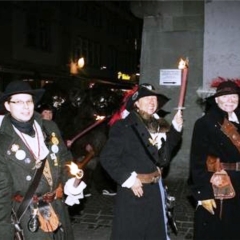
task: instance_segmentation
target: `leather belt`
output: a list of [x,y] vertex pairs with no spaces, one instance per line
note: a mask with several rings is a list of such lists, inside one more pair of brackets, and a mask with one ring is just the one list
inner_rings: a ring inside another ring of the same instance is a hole
[[[40,196],[39,196],[35,194],[32,198],[32,199],[34,203],[38,203],[40,201],[47,202],[45,203],[50,203],[57,199],[62,199],[63,195],[63,190],[61,184],[60,184],[56,190],[52,192],[45,193],[44,195]],[[20,195],[21,194],[17,194],[13,196],[13,200],[17,202],[22,202],[24,196]]]
[[[47,202],[45,203],[50,203],[54,201],[54,200],[58,198],[56,198],[56,193],[54,192],[50,193],[47,193],[41,196],[34,195],[32,198],[32,199],[34,203],[38,203],[40,201]],[[22,201],[24,197],[18,194],[14,196],[13,199],[17,202],[22,202]]]
[[220,166],[225,170],[227,170],[240,171],[240,162],[232,163],[228,163],[220,162]]
[[161,172],[157,170],[157,171],[147,174],[137,174],[137,176],[143,184],[157,183],[159,180],[161,176]]

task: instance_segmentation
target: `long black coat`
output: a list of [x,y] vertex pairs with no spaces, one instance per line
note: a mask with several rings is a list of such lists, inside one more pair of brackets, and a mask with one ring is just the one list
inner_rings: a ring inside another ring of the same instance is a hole
[[[208,172],[206,166],[206,161],[208,154],[220,158],[221,162],[233,163],[240,162],[240,153],[238,150],[228,137],[220,130],[220,126],[223,122],[225,116],[227,119],[227,113],[218,108],[214,103],[210,110],[202,117],[196,121],[194,128],[192,139],[190,167],[190,182],[193,195],[196,200],[200,200],[213,199],[214,197],[212,186],[210,180],[213,174],[212,172]],[[215,215],[212,215],[201,206],[197,207],[195,214],[195,224],[194,239],[205,240],[218,240],[222,239],[227,240],[239,239],[240,233],[240,229],[239,225],[240,219],[240,171],[227,171],[236,192],[236,196],[232,199],[223,200],[222,211],[222,219],[220,219],[220,201],[216,199],[217,209],[215,209]],[[240,121],[240,114],[239,109],[236,112],[238,118]],[[235,124],[239,133],[240,129],[240,124]]]
[[[15,132],[7,114],[2,121],[0,136],[0,234],[7,240],[13,240],[13,227],[10,222],[10,217],[12,205],[14,206],[15,211],[17,211],[19,204],[14,201],[12,203],[13,196],[17,193],[24,196],[31,182],[35,171],[33,169],[35,162],[31,153],[22,140]],[[63,174],[66,161],[70,161],[72,159],[71,155],[67,150],[61,138],[59,130],[54,122],[41,119],[39,114],[35,113],[35,119],[40,125],[47,137],[50,137],[54,132],[59,141],[59,150],[56,154],[58,160],[58,164],[56,167],[50,156],[52,153],[51,147],[53,143],[48,140],[49,153],[47,157],[49,163],[53,181],[53,191],[60,183],[64,184],[67,179],[67,176]],[[62,224],[65,234],[63,239],[68,240],[73,239],[73,235],[66,205],[62,200],[53,200],[52,205]],[[53,235],[46,233],[39,229],[36,233],[31,233],[27,228],[27,223],[30,218],[30,212],[28,209],[21,220],[21,225],[24,230],[24,233],[26,240],[32,240],[53,239]],[[42,176],[38,188],[37,186],[36,194],[40,196],[51,191],[50,187],[44,176]],[[26,153],[25,159],[20,160],[17,156],[14,146]]]
[[[128,117],[115,123],[110,130],[109,138],[100,155],[100,160],[103,166],[114,180],[118,183],[112,233],[112,239],[126,240],[139,239],[137,240],[150,239],[148,240],[160,239],[165,240],[166,236],[164,220],[164,210],[162,206],[162,201],[158,183],[154,184],[144,184],[143,187],[144,195],[139,198],[134,195],[131,189],[122,187],[121,186],[131,175],[134,170],[137,173],[150,173],[156,171],[159,160],[158,151],[156,147],[151,144],[149,140],[151,137],[147,129],[135,112],[131,112]],[[182,135],[172,128],[167,134],[167,144],[164,145],[169,147],[164,153],[171,151]],[[166,154],[166,156],[170,156],[170,154]]]

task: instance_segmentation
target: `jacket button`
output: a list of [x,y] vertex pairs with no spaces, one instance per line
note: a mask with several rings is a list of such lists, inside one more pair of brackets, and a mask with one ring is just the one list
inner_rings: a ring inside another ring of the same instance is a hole
[[33,178],[29,175],[27,177],[26,175],[26,180],[29,181]]
[[29,164],[31,161],[31,159],[29,158],[27,158],[23,161],[27,164]]

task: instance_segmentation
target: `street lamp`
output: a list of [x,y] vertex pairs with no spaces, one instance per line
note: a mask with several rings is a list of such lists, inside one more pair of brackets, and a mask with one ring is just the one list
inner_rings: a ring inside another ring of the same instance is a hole
[[82,57],[80,58],[79,58],[77,62],[73,61],[71,61],[70,66],[70,73],[75,75],[78,74],[78,70],[83,68],[85,63],[84,58]]
[[85,62],[83,57],[79,58],[78,62],[78,66],[80,69],[84,67]]

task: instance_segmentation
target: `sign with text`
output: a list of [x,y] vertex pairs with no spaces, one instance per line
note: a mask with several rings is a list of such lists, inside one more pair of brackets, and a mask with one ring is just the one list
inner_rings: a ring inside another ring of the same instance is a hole
[[181,84],[181,76],[182,70],[178,69],[160,69],[160,85],[178,86],[182,85]]

